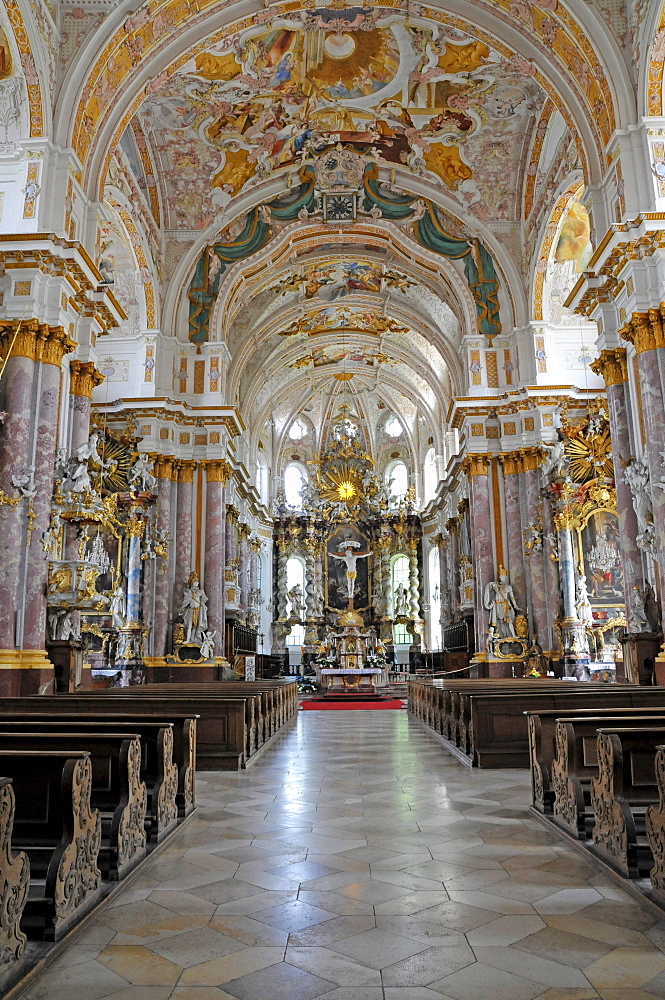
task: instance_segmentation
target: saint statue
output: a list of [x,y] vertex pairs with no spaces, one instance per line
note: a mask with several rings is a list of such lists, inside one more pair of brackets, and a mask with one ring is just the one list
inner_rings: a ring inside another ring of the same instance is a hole
[[126,609],[126,603],[124,589],[121,582],[118,582],[110,593],[110,610],[112,618],[112,625],[116,628],[121,628],[125,625]]
[[495,628],[495,637],[500,638],[517,638],[514,625],[516,614],[520,609],[516,603],[512,587],[509,582],[507,574],[503,566],[499,566],[499,581],[491,581],[486,585],[483,602],[485,609],[489,611],[489,626]]
[[406,587],[403,585],[399,585],[395,590],[394,600],[395,602],[395,617],[409,617],[409,606],[408,593]]
[[305,617],[306,613],[306,607],[304,602],[302,589],[299,584],[295,584],[287,593],[287,598],[289,599],[291,608],[291,615],[295,617],[298,621],[302,621]]
[[129,470],[127,475],[127,479],[130,490],[136,490],[137,488],[142,491],[153,492],[156,486],[157,481],[151,470],[151,463],[147,455],[140,453],[137,459]]
[[355,583],[357,575],[357,560],[368,557],[371,552],[357,552],[353,550],[360,549],[360,543],[353,540],[346,540],[342,546],[342,552],[336,553],[330,552],[331,556],[344,562],[346,567],[347,594],[349,601],[353,600],[355,589]]
[[578,570],[575,577],[576,591],[576,611],[578,620],[586,626],[593,626],[593,618],[592,609],[589,601],[586,577],[582,571]]
[[199,582],[198,574],[194,572],[189,577],[188,584],[184,590],[183,600],[179,613],[183,619],[185,631],[185,642],[197,644],[202,641],[208,625],[207,614],[207,597]]

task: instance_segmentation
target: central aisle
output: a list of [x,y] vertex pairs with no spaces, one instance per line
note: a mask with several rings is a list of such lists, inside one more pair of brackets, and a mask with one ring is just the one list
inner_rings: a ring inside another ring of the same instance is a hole
[[168,1000],[310,1000],[443,1000],[565,1000],[645,1000],[665,996],[665,923],[616,885],[614,881],[529,817],[527,771],[471,771],[448,756],[407,713],[387,712],[303,713],[249,771],[197,776],[198,817],[25,993],[26,1000]]

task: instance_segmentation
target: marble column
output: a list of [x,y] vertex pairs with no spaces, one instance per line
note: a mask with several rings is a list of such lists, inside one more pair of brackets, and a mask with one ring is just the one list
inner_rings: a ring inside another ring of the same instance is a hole
[[525,572],[524,541],[522,521],[522,506],[520,492],[520,481],[523,469],[522,457],[518,452],[500,456],[503,472],[505,512],[506,547],[508,555],[508,574],[518,604],[524,615],[528,606]]
[[178,478],[177,489],[175,533],[175,585],[173,595],[173,617],[176,617],[182,604],[184,588],[187,584],[192,569],[193,557],[193,534],[192,525],[193,517],[194,475],[196,463],[192,461],[180,460],[175,463]]
[[492,510],[488,466],[489,456],[482,454],[468,455],[465,461],[465,468],[469,481],[469,509],[471,544],[473,556],[474,591],[474,613],[476,652],[486,656],[487,634],[490,615],[484,605],[484,596],[486,585],[495,578],[492,537]]
[[572,530],[572,516],[569,508],[570,496],[564,493],[559,502],[559,511],[553,516],[558,535],[559,559],[559,571],[561,583],[563,610],[564,676],[574,676],[580,679],[588,679],[589,656],[584,624],[578,620],[576,605],[576,568],[573,545]]
[[275,618],[273,624],[273,654],[282,654],[286,652],[286,636],[291,628],[286,624],[287,612],[287,561],[288,557],[285,536],[281,533],[275,541],[276,578],[275,595]]
[[167,457],[156,457],[154,471],[157,481],[157,500],[154,525],[157,531],[169,534],[168,557],[155,561],[154,575],[153,642],[153,653],[155,657],[163,657],[171,651],[169,629],[170,609],[169,605],[173,584],[172,566],[174,562],[173,551],[175,543],[172,528],[172,497],[175,490],[174,479],[175,474],[173,460]]
[[225,517],[226,513],[225,492],[225,485],[231,474],[231,469],[226,461],[208,461],[206,465],[206,514],[205,535],[204,588],[208,598],[208,628],[215,631],[214,642],[216,657],[224,657],[225,649]]
[[126,584],[126,617],[128,625],[134,625],[141,622],[141,578],[142,574],[141,543],[145,528],[145,520],[134,511],[126,523],[128,544],[128,550]]
[[50,522],[54,477],[54,468],[59,420],[61,367],[63,355],[74,349],[75,344],[67,335],[62,327],[51,327],[44,338],[37,387],[37,417],[34,456],[34,487],[36,491],[28,528],[28,543],[26,569],[22,648],[28,650],[44,650],[46,633],[46,594],[48,574],[48,559],[40,540]]
[[[591,366],[596,373],[602,375],[605,381],[608,404],[619,528],[619,542],[622,564],[627,619],[629,626],[635,609],[635,599],[644,587],[642,564],[642,554],[637,544],[639,529],[630,489],[624,479],[624,471],[632,456],[630,433],[630,405],[627,386],[628,376],[625,349],[603,350],[600,356]],[[661,407],[661,422],[663,416]]]
[[446,528],[449,532],[448,559],[448,584],[450,592],[450,607],[452,620],[457,619],[460,611],[460,584],[459,561],[459,518],[449,518],[446,523]]
[[645,450],[650,476],[653,506],[654,536],[661,605],[665,599],[665,490],[656,486],[665,476],[662,454],[665,450],[665,394],[661,364],[665,365],[665,334],[660,312],[650,309],[649,313],[635,314],[627,326],[620,331],[620,335],[635,345],[646,435]]
[[306,627],[304,644],[313,648],[317,640],[317,632],[315,622],[316,616],[316,570],[315,555],[317,548],[317,541],[313,536],[304,540],[305,554],[305,605]]
[[225,536],[225,579],[227,591],[226,603],[236,609],[239,603],[239,595],[238,591],[239,575],[237,556],[237,528],[238,510],[231,504],[226,504]]
[[448,581],[450,576],[448,562],[450,554],[450,535],[444,528],[445,534],[443,531],[437,536],[439,540],[439,582],[440,602],[440,622],[443,636],[443,630],[450,622],[452,618],[452,612],[451,601],[452,595],[449,590]]
[[239,577],[239,603],[242,610],[245,614],[248,609],[249,569],[249,536],[251,532],[248,525],[243,523],[238,526],[239,542],[238,546],[239,556],[239,565],[238,569]]
[[418,557],[418,539],[410,539],[408,544],[409,550],[409,592],[410,618],[416,622],[420,621],[420,579]]
[[548,635],[540,640],[543,650],[548,649],[545,645],[546,639],[550,650],[557,653],[559,649],[558,634],[554,624],[561,617],[561,589],[558,562],[556,557],[558,546],[552,544],[556,539],[553,518],[552,508],[549,498],[545,495],[542,499],[543,523],[543,555],[545,571],[545,583],[548,596],[547,607]]
[[69,451],[73,453],[82,444],[88,441],[90,433],[90,422],[91,400],[93,389],[102,383],[105,378],[97,370],[93,362],[83,362],[75,359],[70,361],[70,398],[71,420]]
[[[544,647],[548,645],[548,627],[547,604],[551,597],[546,590],[545,579],[544,553],[541,546],[539,551],[533,550],[528,560],[529,575],[531,582],[530,609],[531,638],[537,639],[540,645]],[[540,491],[540,473],[539,468],[542,460],[540,454],[528,451],[523,457],[527,523],[533,525],[542,520],[542,509]]]
[[19,475],[32,464],[33,402],[38,363],[36,357],[39,327],[36,321],[23,322],[17,334],[15,323],[4,321],[0,323],[0,354],[6,358],[11,346],[12,353],[7,362],[0,383],[0,408],[5,414],[0,430],[0,511],[2,517],[0,535],[0,651],[16,648],[16,621],[18,589],[24,546],[25,516],[25,500],[10,505],[5,498],[15,498],[18,494],[11,482],[12,476]]

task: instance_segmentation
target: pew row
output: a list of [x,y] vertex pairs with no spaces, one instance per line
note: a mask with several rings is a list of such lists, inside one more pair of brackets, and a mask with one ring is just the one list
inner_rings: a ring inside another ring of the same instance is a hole
[[30,863],[30,884],[21,922],[21,930],[29,937],[51,941],[58,940],[101,899],[102,877],[97,863],[101,840],[101,818],[99,812],[91,807],[92,763],[88,753],[71,751],[17,751],[0,749],[0,775],[11,778],[16,798],[13,842],[26,853]]
[[101,839],[98,863],[103,878],[117,880],[124,878],[147,854],[146,816],[147,806],[147,788],[140,776],[141,758],[141,743],[138,735],[65,731],[58,733],[30,732],[5,732],[0,728],[0,747],[7,752],[29,748],[40,752],[87,751],[92,765],[91,806],[99,812],[101,824]]
[[19,927],[29,890],[30,864],[25,852],[13,850],[12,838],[15,815],[15,797],[11,778],[0,776],[0,912],[2,916],[0,920],[0,995],[20,973],[27,941],[26,936]]
[[468,742],[460,740],[458,745],[449,740],[445,744],[463,763],[486,768],[515,767],[529,767],[529,729],[525,712],[558,711],[560,716],[574,713],[581,708],[650,708],[663,706],[663,690],[656,688],[638,687],[634,685],[596,685],[557,681],[542,683],[535,679],[532,686],[524,682],[508,680],[499,688],[494,687],[494,682],[480,682],[471,692],[461,691],[457,693],[460,703],[460,725]]
[[[61,710],[59,701],[57,714],[51,700],[42,696],[27,699],[16,698],[3,700],[0,708],[0,728],[41,725],[48,725],[52,727],[87,726],[93,731],[105,727],[107,731],[111,729],[126,728],[137,733],[146,744],[142,753],[142,776],[151,786],[157,778],[157,769],[160,765],[160,753],[164,755],[164,747],[158,748],[156,740],[161,725],[168,725],[172,731],[171,762],[177,766],[177,788],[176,801],[180,818],[189,815],[195,807],[196,731],[198,715],[182,715],[172,711],[168,713],[169,722],[159,723],[152,714],[141,713],[129,707],[127,711],[98,712],[77,702],[73,709]],[[156,825],[161,828],[164,824],[155,813]],[[20,705],[25,702],[27,706],[25,710]],[[51,721],[56,713],[58,721]]]
[[[572,765],[574,772],[580,777],[590,779],[597,764],[596,751],[597,729],[616,724],[622,726],[642,725],[652,717],[665,716],[665,703],[649,707],[630,707],[608,708],[583,706],[564,713],[560,710],[525,711],[528,726],[532,793],[532,805],[538,812],[548,815],[552,813],[555,797],[553,772],[555,761],[559,758],[557,782],[561,788],[563,780],[560,776]],[[558,732],[558,723],[563,720],[572,723],[573,719],[580,724],[576,732],[577,740],[570,744],[562,742],[563,738]],[[583,775],[580,769],[583,760],[588,762],[590,767]]]

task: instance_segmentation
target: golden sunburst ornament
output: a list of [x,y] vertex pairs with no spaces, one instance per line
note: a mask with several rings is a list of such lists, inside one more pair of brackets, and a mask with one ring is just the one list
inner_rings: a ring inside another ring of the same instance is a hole
[[357,492],[355,485],[349,480],[344,480],[337,485],[337,493],[340,500],[344,501],[348,501],[353,499]]

